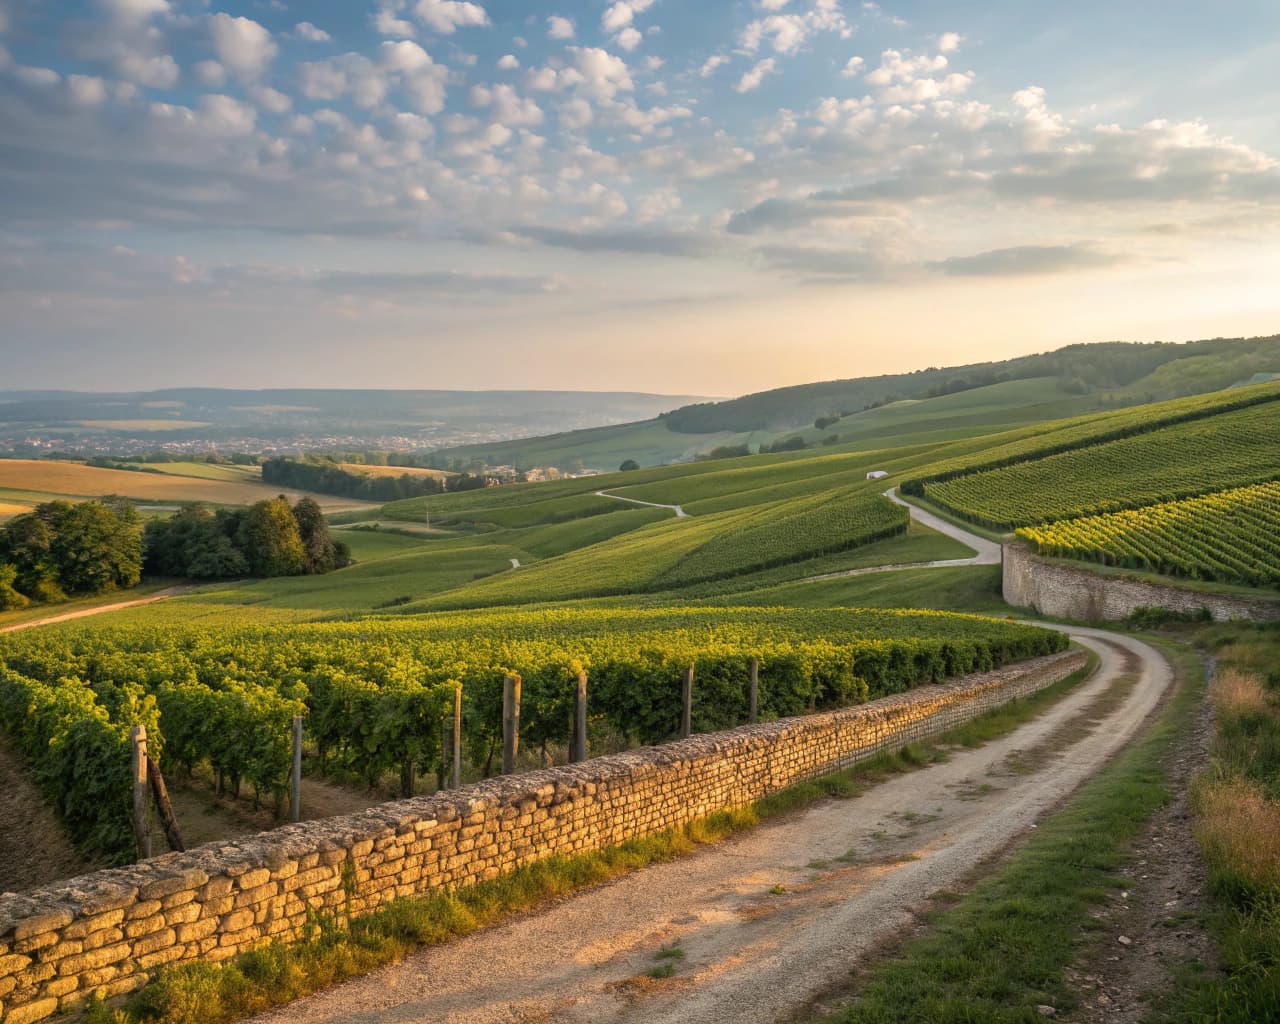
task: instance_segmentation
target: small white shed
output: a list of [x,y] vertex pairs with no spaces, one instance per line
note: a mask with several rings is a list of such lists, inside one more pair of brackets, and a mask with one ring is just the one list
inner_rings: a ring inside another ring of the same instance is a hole
[[886,478],[888,475],[887,471],[877,470],[866,473],[866,479],[871,480]]

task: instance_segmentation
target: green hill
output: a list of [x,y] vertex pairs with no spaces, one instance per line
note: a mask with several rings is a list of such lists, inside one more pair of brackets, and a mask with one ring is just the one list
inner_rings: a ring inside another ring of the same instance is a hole
[[511,441],[453,447],[436,453],[441,466],[513,465],[519,470],[548,465],[567,469],[610,470],[629,458],[644,466],[687,461],[722,447],[746,446],[751,450],[797,436],[809,447],[825,443],[866,448],[892,444],[933,443],[991,432],[992,428],[1011,427],[1213,391],[1280,375],[1280,335],[1263,338],[1144,344],[1114,343],[1069,346],[1054,352],[994,362],[921,370],[913,373],[823,382],[772,390],[725,401],[687,405],[649,420]]

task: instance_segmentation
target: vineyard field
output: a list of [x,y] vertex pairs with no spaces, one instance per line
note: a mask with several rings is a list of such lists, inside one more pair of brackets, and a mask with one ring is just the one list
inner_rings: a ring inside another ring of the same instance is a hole
[[0,645],[0,718],[17,739],[51,801],[77,828],[76,839],[98,854],[122,861],[130,852],[127,730],[134,724],[146,724],[153,751],[166,763],[209,766],[238,790],[243,780],[260,796],[282,800],[290,767],[289,725],[301,713],[322,767],[375,780],[388,773],[434,770],[440,763],[440,725],[461,686],[467,750],[475,765],[490,764],[501,732],[501,683],[506,674],[523,676],[522,738],[532,746],[566,738],[575,677],[584,670],[590,677],[593,718],[635,743],[668,740],[678,729],[680,680],[687,666],[695,669],[694,727],[700,732],[729,727],[744,721],[750,660],[759,661],[762,715],[776,717],[855,703],[918,685],[1063,649],[1062,634],[995,619],[927,612],[678,607],[441,614],[427,620],[369,619],[359,622],[271,627],[246,612],[243,625],[204,629],[173,623],[102,629],[62,628],[15,634]]
[[1039,553],[1189,578],[1260,587],[1280,587],[1280,482],[1272,482],[1174,502],[1020,529],[1018,535],[1031,542]]
[[941,506],[985,527],[1003,529],[1145,506],[1269,480],[1280,474],[1280,413],[1269,403],[1184,423],[993,470],[962,476],[925,487],[925,496]]
[[904,480],[901,488],[904,493],[923,497],[927,486],[969,475],[1041,459],[1057,454],[1148,433],[1168,427],[1280,400],[1280,385],[1269,382],[1115,411],[1098,413],[1011,431],[1007,435],[991,437],[969,453],[938,458]]

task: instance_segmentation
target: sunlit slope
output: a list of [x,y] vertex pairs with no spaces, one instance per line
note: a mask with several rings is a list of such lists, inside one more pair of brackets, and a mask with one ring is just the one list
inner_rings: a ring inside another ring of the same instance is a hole
[[1280,480],[1174,502],[1020,529],[1018,535],[1031,542],[1040,553],[1188,578],[1259,587],[1280,587]]
[[975,458],[947,461],[904,483],[904,491],[920,494],[973,522],[1000,529],[1148,505],[1272,479],[1280,475],[1280,385],[1268,384],[1159,405],[1047,430],[1040,438],[999,446]]

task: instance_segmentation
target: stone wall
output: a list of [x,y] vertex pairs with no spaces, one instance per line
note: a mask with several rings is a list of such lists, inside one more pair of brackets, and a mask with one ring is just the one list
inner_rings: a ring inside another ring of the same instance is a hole
[[355,815],[293,825],[245,839],[157,857],[131,867],[96,872],[46,890],[0,896],[0,1023],[24,1024],[72,1007],[93,993],[108,997],[135,990],[161,965],[200,959],[220,962],[273,939],[296,939],[312,911],[366,913],[395,898],[479,882],[544,856],[589,851],[687,823],[721,809],[742,806],[779,789],[947,729],[1009,699],[1044,688],[1085,664],[1083,652],[1073,650],[832,712],[749,726],[551,769],[494,779],[453,791],[383,805]]
[[1280,621],[1280,600],[1204,592],[1117,575],[1091,572],[1088,568],[1038,556],[1023,542],[1006,542],[1003,547],[1003,598],[1014,607],[1032,608],[1044,615],[1079,621],[1123,621],[1140,608],[1161,608],[1194,615],[1206,608],[1216,621],[1240,619],[1255,621]]

